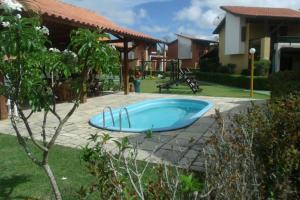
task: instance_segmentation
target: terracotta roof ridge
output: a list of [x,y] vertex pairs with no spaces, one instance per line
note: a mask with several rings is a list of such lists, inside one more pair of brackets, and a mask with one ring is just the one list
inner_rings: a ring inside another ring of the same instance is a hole
[[273,17],[292,18],[300,18],[300,12],[291,8],[275,7],[263,7],[245,6],[221,6],[220,8],[225,11],[234,14],[239,15],[250,16],[269,17]]
[[242,6],[230,5],[222,5],[224,6],[220,6],[220,8],[246,8],[261,9],[284,9],[294,11],[300,12],[299,11],[291,8],[285,7],[275,7],[259,6],[246,6],[240,5]]
[[[100,13],[98,15],[97,11],[92,11],[86,8],[81,7],[70,3],[67,3],[61,0],[16,0],[24,6],[25,10],[31,10],[43,16],[51,17],[56,19],[60,19],[69,22],[74,22],[81,25],[90,27],[99,28],[112,34],[120,34],[127,37],[134,37],[140,39],[146,39],[152,41],[160,42],[161,40],[155,38],[149,35],[143,33],[119,26],[118,24],[107,18]],[[0,0],[1,3],[4,0]]]
[[[99,14],[95,11],[88,8],[84,8],[70,3],[65,2],[61,0],[53,0],[51,1],[56,1],[60,3],[65,4],[74,8],[84,10],[97,15],[99,16]],[[102,17],[107,20],[112,21],[110,20],[106,17],[101,14],[100,17]]]

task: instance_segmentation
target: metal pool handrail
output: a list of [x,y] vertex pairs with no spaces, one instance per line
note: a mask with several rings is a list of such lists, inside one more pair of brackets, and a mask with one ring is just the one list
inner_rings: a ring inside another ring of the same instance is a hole
[[122,128],[122,111],[125,110],[126,112],[127,117],[129,125],[129,128],[131,128],[131,124],[129,116],[128,109],[125,107],[124,107],[120,109],[119,113],[119,117],[120,129],[121,132]]
[[115,125],[114,116],[113,118],[112,108],[110,106],[106,106],[106,108],[105,106],[102,113],[103,115],[103,127],[105,127],[105,110],[108,109],[109,109],[113,124],[113,127]]

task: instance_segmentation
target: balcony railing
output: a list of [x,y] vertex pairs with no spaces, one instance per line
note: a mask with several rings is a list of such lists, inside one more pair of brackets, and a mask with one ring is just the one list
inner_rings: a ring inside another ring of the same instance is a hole
[[276,41],[278,43],[300,43],[300,35],[299,37],[293,36],[280,36],[282,37],[278,37]]

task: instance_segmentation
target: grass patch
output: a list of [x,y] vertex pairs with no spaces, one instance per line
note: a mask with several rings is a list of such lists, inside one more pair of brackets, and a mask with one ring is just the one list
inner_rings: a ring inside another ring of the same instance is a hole
[[[39,199],[50,199],[52,195],[50,184],[43,170],[31,162],[17,142],[16,137],[7,135],[0,134],[0,173],[0,199],[28,199],[32,198]],[[55,145],[49,155],[49,161],[54,173],[62,193],[64,199],[76,199],[74,195],[81,185],[87,184],[93,179],[88,174],[83,164],[80,160],[81,151],[76,149],[69,148]],[[62,177],[67,177],[67,180],[61,180]]]
[[[15,136],[0,134],[0,173],[0,200],[21,199],[31,200],[40,199],[44,200],[53,199],[51,188],[48,179],[43,170],[31,162],[19,144],[18,144]],[[81,186],[87,186],[96,179],[89,174],[80,158],[82,154],[81,150],[55,145],[51,151],[49,157],[50,166],[52,167],[64,200],[71,200],[78,199],[76,192],[78,192]],[[144,180],[148,182],[154,181],[158,179],[157,174],[156,164],[150,164],[144,175]],[[201,185],[203,182],[203,174],[195,172],[193,173]],[[95,200],[99,199],[96,192],[87,199]],[[138,164],[140,170],[144,167],[146,163],[141,161]],[[180,172],[187,174],[192,172],[181,169]],[[67,180],[62,180],[61,177],[67,177]]]
[[[206,82],[202,82],[201,80],[200,85],[200,88],[204,89],[202,91],[195,94],[193,94],[193,93],[189,87],[184,83],[182,83],[177,86],[176,85],[172,86],[172,88],[168,90],[164,89],[163,88],[162,93],[167,94],[171,94],[192,95],[199,96],[230,97],[245,98],[249,98],[249,92],[244,89],[234,87],[226,86],[214,83]],[[158,93],[159,91],[157,87],[157,85],[161,84],[169,80],[166,79],[146,79],[141,81],[141,92],[146,93]],[[258,93],[254,93],[254,98],[259,99],[267,99],[271,96],[267,95]]]

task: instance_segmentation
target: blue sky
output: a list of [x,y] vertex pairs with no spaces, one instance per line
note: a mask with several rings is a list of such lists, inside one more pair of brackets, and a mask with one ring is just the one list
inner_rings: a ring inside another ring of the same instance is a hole
[[161,39],[166,38],[169,40],[175,39],[174,33],[182,33],[196,36],[202,38],[213,38],[212,32],[219,20],[224,15],[223,11],[218,8],[222,5],[232,5],[255,6],[288,7],[295,9],[300,9],[300,0],[235,0],[62,0],[65,2],[89,9],[108,18],[121,26],[145,33]]

